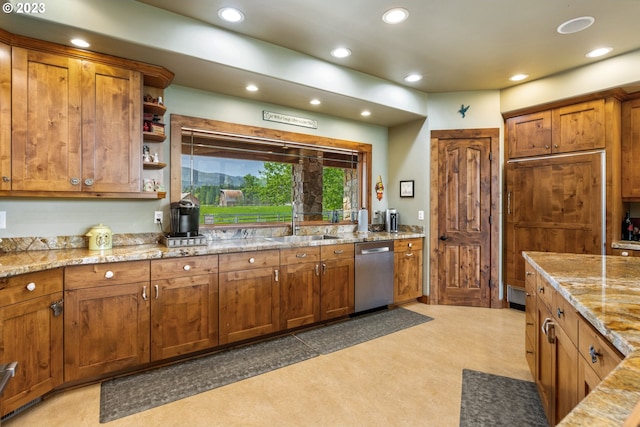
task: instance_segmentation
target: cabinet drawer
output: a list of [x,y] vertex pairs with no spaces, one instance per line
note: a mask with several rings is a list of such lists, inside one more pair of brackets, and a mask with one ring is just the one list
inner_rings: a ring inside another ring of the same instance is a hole
[[65,290],[87,288],[109,284],[122,284],[140,282],[148,282],[150,277],[150,261],[133,261],[127,262],[98,264],[75,266],[65,268]]
[[280,249],[280,265],[287,265],[303,263],[318,262],[320,261],[320,247],[316,246],[312,247],[304,247],[300,248]]
[[525,287],[530,286],[532,290],[536,290],[535,292],[537,292],[536,288],[537,288],[537,273],[533,266],[527,262],[525,265]]
[[10,305],[19,302],[38,297],[56,292],[61,292],[63,288],[62,283],[63,274],[61,268],[50,270],[24,274],[16,276],[0,279],[0,306]]
[[423,238],[417,238],[413,239],[394,240],[394,252],[408,252],[415,251],[423,249]]
[[579,317],[576,311],[573,307],[557,290],[554,294],[554,303],[552,313],[554,319],[565,332],[571,341],[576,345],[578,342],[578,321]]
[[219,255],[219,271],[222,272],[243,270],[267,267],[279,267],[279,250],[266,250],[264,251],[251,251],[239,253],[225,254]]
[[547,307],[550,310],[554,309],[553,305],[554,299],[555,290],[550,284],[547,280],[542,277],[538,277],[536,289],[536,293],[538,296],[540,301],[542,301]]
[[354,258],[355,255],[354,244],[338,244],[336,245],[331,245],[321,246],[321,260],[333,259]]
[[189,276],[194,276],[218,272],[218,255],[210,255],[208,256],[201,256],[155,260],[151,261],[151,280],[155,280]]
[[[579,318],[578,344],[579,352],[593,369],[601,380],[605,377],[622,361],[622,356],[613,348],[610,345],[586,320]],[[595,358],[592,358],[592,353],[595,353]]]

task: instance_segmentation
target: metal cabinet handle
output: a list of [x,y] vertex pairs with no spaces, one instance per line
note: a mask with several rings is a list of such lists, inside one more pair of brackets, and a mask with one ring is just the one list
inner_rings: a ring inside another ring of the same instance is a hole
[[508,191],[507,198],[507,213],[510,214],[511,214],[511,191]]
[[415,254],[413,253],[406,253],[405,256],[407,257],[411,257]]
[[333,253],[339,255],[344,253],[344,250],[336,250],[332,251],[335,252]]
[[563,314],[564,316],[564,312],[559,306],[557,309],[557,316],[558,318],[562,317]]
[[299,253],[295,255],[297,256],[295,257],[300,258],[304,258],[308,255],[305,253]]
[[547,337],[547,341],[551,344],[555,343],[555,324],[554,324],[552,319],[550,318],[546,318],[543,323],[542,327],[542,331]]
[[78,185],[80,183],[80,179],[76,177],[70,179],[70,183],[73,185]]
[[94,184],[94,180],[91,178],[87,178],[84,180],[84,184],[87,186],[92,186]]
[[544,293],[544,286],[543,288],[542,286],[538,288],[539,293]]
[[443,235],[438,238],[442,241],[444,241],[448,240],[448,236],[444,235]]
[[274,271],[275,277],[275,281],[278,282],[279,280],[279,273],[278,269],[275,269]]
[[105,278],[110,279],[114,277],[114,275],[113,271],[109,270],[107,271],[106,271],[104,276]]
[[316,276],[319,276],[319,264],[316,264],[315,267],[315,272]]
[[31,282],[26,285],[26,289],[31,292],[33,292],[36,288],[36,284],[33,282]]
[[525,275],[528,276],[532,276],[533,274],[534,273],[530,271],[526,271]]
[[322,274],[326,274],[326,263],[323,263],[322,266]]
[[545,144],[544,147],[545,149],[549,149],[551,147],[547,144]]
[[155,293],[156,295],[155,299],[158,300],[159,298],[159,285],[155,284],[157,285],[154,285],[155,289]]
[[408,247],[411,248],[412,248],[412,243],[408,243]]
[[589,348],[589,355],[590,353],[592,363],[596,364],[598,360],[596,359],[600,356],[601,358],[602,354],[601,353],[596,351],[593,345],[592,344]]
[[142,296],[143,300],[147,301],[147,295],[146,290],[147,288],[145,284],[143,287],[142,294]]

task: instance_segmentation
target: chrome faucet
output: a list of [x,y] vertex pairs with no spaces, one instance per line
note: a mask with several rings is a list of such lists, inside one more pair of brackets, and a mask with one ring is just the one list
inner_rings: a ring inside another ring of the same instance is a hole
[[297,214],[295,209],[295,205],[292,204],[292,223],[291,221],[292,234],[293,236],[297,235],[297,231],[301,230],[299,225],[296,225],[297,218]]

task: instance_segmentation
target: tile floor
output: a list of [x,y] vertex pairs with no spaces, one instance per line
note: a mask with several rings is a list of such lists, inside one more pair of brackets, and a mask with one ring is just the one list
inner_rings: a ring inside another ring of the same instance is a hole
[[47,427],[198,426],[368,426],[458,426],[461,390],[462,369],[466,368],[520,379],[531,380],[524,354],[524,312],[508,309],[490,309],[428,305],[412,303],[403,307],[434,317],[433,321],[340,351],[325,355],[150,410],[104,424],[99,423],[99,385],[93,385],[59,394],[2,423],[2,427]]

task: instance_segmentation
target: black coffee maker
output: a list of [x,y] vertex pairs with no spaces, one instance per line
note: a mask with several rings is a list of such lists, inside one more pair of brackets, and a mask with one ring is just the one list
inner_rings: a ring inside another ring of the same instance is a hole
[[200,205],[198,200],[190,194],[189,194],[178,202],[174,202],[170,204],[171,226],[171,237],[193,237],[198,236],[199,228]]

